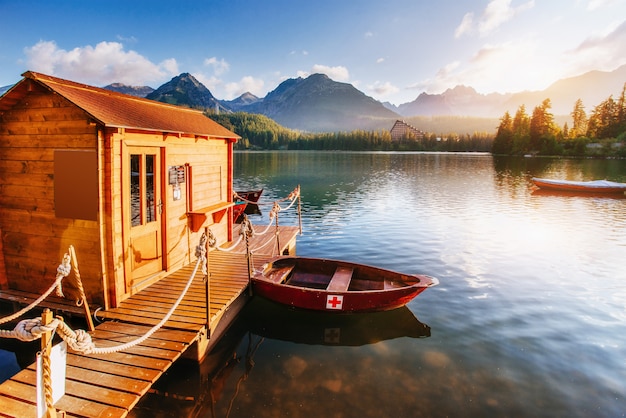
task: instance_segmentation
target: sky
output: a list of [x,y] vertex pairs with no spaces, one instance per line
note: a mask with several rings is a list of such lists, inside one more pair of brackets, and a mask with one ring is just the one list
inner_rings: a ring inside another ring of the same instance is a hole
[[31,70],[95,86],[104,86],[115,82],[156,88],[182,73],[191,73],[219,99],[231,100],[248,91],[261,98],[287,79],[323,72],[335,81],[350,83],[373,99],[398,105],[412,101],[421,93],[437,94],[459,85],[472,87],[482,94],[542,90],[560,79],[579,75],[592,70],[611,71],[626,63],[626,0],[316,0],[312,1],[294,0],[166,0],[0,0],[0,87],[20,81],[22,72]]

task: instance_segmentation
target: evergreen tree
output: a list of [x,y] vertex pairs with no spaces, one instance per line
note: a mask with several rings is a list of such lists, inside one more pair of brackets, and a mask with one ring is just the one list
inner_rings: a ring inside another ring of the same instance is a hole
[[543,101],[541,105],[534,108],[530,123],[530,128],[529,137],[530,141],[529,145],[531,150],[538,151],[545,154],[552,152],[553,144],[556,139],[556,134],[558,131],[554,122],[554,116],[549,111],[551,107],[551,100],[548,98]]
[[617,137],[618,125],[618,106],[617,104],[611,95],[608,99],[602,102],[594,108],[590,116],[587,134],[590,138],[600,139],[601,138],[613,138]]
[[526,112],[525,105],[521,104],[518,109],[513,120],[513,141],[512,154],[523,154],[529,151],[530,147],[529,146],[530,118]]
[[569,135],[563,135],[567,138],[576,138],[585,135],[587,131],[587,116],[583,104],[582,100],[579,98],[576,102],[573,110],[571,114],[573,121],[572,129],[569,131]]
[[504,115],[500,120],[500,124],[493,142],[492,152],[496,154],[507,154],[512,151],[513,143],[513,125],[512,118],[507,110]]

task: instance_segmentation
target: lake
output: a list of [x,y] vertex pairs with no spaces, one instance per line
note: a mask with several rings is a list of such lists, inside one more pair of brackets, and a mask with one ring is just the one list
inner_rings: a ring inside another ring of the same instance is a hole
[[[538,158],[503,158],[482,154],[285,152],[235,153],[235,188],[265,188],[261,202],[273,202],[301,185],[303,234],[298,240],[297,255],[346,259],[409,273],[424,273],[438,278],[441,285],[428,289],[398,312],[338,317],[288,310],[254,298],[217,349],[201,366],[177,364],[158,385],[159,393],[147,396],[131,414],[136,417],[412,417],[615,417],[626,415],[626,198],[532,192],[531,176],[581,180],[604,179],[626,182],[626,160],[577,160]],[[260,205],[261,213],[249,217],[254,224],[267,225],[270,206]],[[298,225],[294,210],[279,214],[280,225]]]

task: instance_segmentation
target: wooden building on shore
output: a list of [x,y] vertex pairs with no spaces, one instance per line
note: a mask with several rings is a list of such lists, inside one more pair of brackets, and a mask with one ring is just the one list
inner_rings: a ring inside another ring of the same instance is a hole
[[401,120],[396,120],[393,126],[390,131],[392,141],[398,141],[408,139],[423,140],[425,135],[424,132],[412,126]]
[[232,240],[233,144],[239,137],[198,111],[126,95],[34,72],[25,72],[21,80],[0,98],[0,288],[42,293],[54,282],[57,265],[70,245],[74,246],[81,263],[81,275],[88,301],[107,309],[112,308],[166,275],[192,262],[202,228],[209,225],[219,245]]

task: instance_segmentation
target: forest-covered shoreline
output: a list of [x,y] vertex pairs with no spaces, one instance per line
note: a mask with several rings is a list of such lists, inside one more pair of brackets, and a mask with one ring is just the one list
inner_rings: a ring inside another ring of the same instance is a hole
[[513,117],[508,111],[503,115],[494,133],[476,132],[472,134],[442,133],[426,133],[422,139],[409,134],[400,139],[392,139],[390,132],[386,130],[373,131],[357,130],[349,132],[311,133],[285,128],[266,116],[241,112],[216,114],[206,113],[209,117],[241,136],[234,148],[238,150],[298,150],[359,151],[427,151],[450,152],[489,152],[500,155],[562,156],[570,157],[626,158],[626,83],[617,101],[611,96],[594,108],[588,117],[580,98],[574,105],[571,113],[572,127],[567,122],[559,126],[550,110],[552,105],[548,97],[529,114],[524,105],[520,105]]

